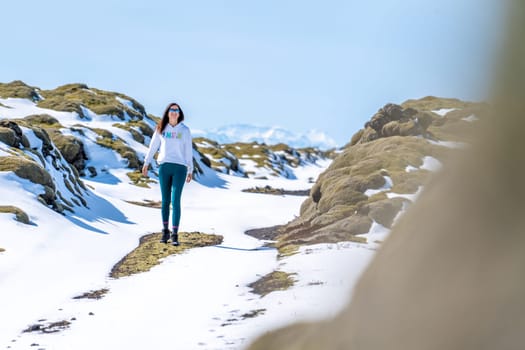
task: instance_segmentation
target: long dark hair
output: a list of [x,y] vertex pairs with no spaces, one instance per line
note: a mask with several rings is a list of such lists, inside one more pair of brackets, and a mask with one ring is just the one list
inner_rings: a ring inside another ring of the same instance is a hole
[[168,123],[169,121],[169,109],[173,106],[175,106],[179,108],[179,116],[177,122],[177,124],[183,121],[184,119],[184,114],[179,104],[175,103],[170,103],[166,108],[163,114],[162,118],[157,125],[157,130],[159,133],[163,133],[162,132]]

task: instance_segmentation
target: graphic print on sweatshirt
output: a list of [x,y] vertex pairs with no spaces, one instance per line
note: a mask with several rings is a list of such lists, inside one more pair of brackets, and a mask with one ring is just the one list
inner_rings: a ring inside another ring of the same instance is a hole
[[167,139],[182,139],[182,133],[180,132],[173,132],[165,131],[167,132],[163,132],[163,137]]

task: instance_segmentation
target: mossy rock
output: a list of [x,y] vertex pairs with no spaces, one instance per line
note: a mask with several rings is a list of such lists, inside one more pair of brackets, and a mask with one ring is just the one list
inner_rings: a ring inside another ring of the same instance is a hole
[[314,216],[311,222],[313,225],[321,227],[343,219],[355,214],[358,207],[358,205],[351,205],[337,204],[330,208],[327,212]]
[[429,181],[431,177],[431,172],[426,170],[419,170],[417,171],[409,172],[401,171],[393,172],[390,174],[393,181],[394,185],[390,191],[394,193],[407,194],[412,194],[418,191],[420,187],[425,185]]
[[23,118],[29,125],[34,126],[38,126],[42,128],[63,128],[63,124],[62,126],[59,121],[54,117],[47,114],[38,114],[36,115],[30,115]]
[[335,243],[345,241],[360,243],[367,243],[366,237],[358,236],[357,235],[368,233],[373,221],[368,216],[355,215],[348,218],[334,222],[330,225],[326,225],[322,227],[305,225],[291,229],[285,226],[285,233],[279,236],[277,243],[275,245],[280,253],[279,257],[286,254],[283,253],[291,250],[294,254],[298,249],[298,247],[308,245],[323,243]]
[[[430,96],[419,100],[409,100],[400,105],[390,103],[379,109],[365,125],[365,128],[360,130],[353,135],[349,144],[350,146],[370,142],[383,137],[402,136],[415,136],[420,135],[426,137],[436,137],[429,128],[431,125],[441,127],[448,124],[447,119],[432,111],[444,108],[458,108],[458,110],[447,113],[447,117],[457,112],[462,113],[468,109],[473,108],[482,110],[487,108],[486,104],[479,103],[465,102],[455,99],[444,99]],[[464,132],[453,127],[450,129],[460,134]]]
[[2,142],[11,147],[17,147],[17,140],[15,132],[9,128],[4,127],[0,126],[0,142]]
[[328,211],[333,207],[339,205],[355,205],[368,199],[368,197],[361,192],[349,187],[344,187],[342,184],[340,187],[338,186],[331,189],[331,191],[327,191],[320,200],[317,207],[319,213],[324,213]]
[[287,273],[282,271],[274,271],[249,284],[248,287],[252,288],[252,292],[259,295],[263,297],[272,292],[277,291],[283,291],[288,289],[293,286],[295,282],[292,276],[296,274]]
[[365,129],[361,129],[353,135],[351,139],[349,144],[344,147],[345,148],[352,146],[358,143],[363,137],[363,135],[365,131]]
[[409,202],[408,200],[401,198],[394,198],[390,199],[386,199],[380,200],[370,203],[366,205],[367,215],[373,220],[378,223],[387,228],[391,228],[393,221],[396,216],[401,210],[403,208],[403,204]]
[[[130,132],[134,140],[140,143],[144,144],[145,138],[144,136],[153,137],[154,130],[147,123],[142,120],[129,120],[123,124],[122,122],[113,124],[114,127],[117,127]],[[139,131],[135,130],[138,129]]]
[[[366,236],[362,236],[350,234],[345,230],[339,230],[333,231],[323,228],[315,232],[315,233],[309,240],[306,244],[332,243],[345,242],[350,242],[364,244],[368,242]],[[362,232],[364,234],[368,233],[369,227],[366,232]]]
[[[38,106],[55,110],[73,112],[77,112],[79,116],[86,117],[83,112],[81,107],[85,106],[95,113],[101,115],[111,115],[123,120],[126,114],[135,119],[142,119],[145,114],[144,107],[135,100],[123,94],[91,88],[84,84],[67,84],[52,90],[43,90],[41,93],[45,99],[39,102]],[[133,109],[120,102],[117,98],[118,97],[131,101]]]
[[46,98],[39,102],[38,106],[42,108],[50,109],[58,111],[71,112],[76,112],[80,117],[85,117],[81,107],[83,100],[77,99],[64,100],[63,98],[52,99],[54,98]]
[[[2,128],[3,139],[1,141],[7,144],[12,147],[19,148],[21,144],[23,147],[28,148],[30,144],[26,136],[25,136],[17,122],[11,120],[3,119],[0,122],[0,128]],[[12,133],[8,131],[10,129]]]
[[77,138],[71,135],[64,135],[59,132],[55,132],[51,134],[51,138],[53,142],[60,151],[65,160],[70,164],[74,166],[77,171],[82,174],[84,173],[85,166],[88,159],[85,150],[83,142]]
[[398,121],[392,121],[386,124],[382,128],[382,134],[384,137],[397,136],[413,136],[418,135],[423,133],[423,130],[413,121],[412,120],[402,123]]
[[[369,216],[355,215],[336,221],[331,224],[314,231],[314,235],[318,235],[319,233],[328,234],[328,241],[318,240],[319,243],[330,242],[337,242],[346,240],[350,240],[350,236],[354,236],[366,233],[368,233],[372,224],[372,220]],[[318,241],[314,240],[315,244]]]
[[[335,158],[328,168],[320,175],[311,189],[309,196],[301,205],[300,216],[282,227],[278,236],[276,246],[279,250],[292,246],[343,241],[366,242],[366,238],[359,235],[367,233],[374,221],[388,228],[407,200],[402,198],[388,198],[386,192],[411,195],[427,184],[433,173],[423,169],[407,172],[407,166],[420,167],[425,156],[431,156],[442,162],[457,150],[441,146],[431,141],[441,140],[448,141],[469,142],[469,132],[475,129],[475,124],[464,119],[472,114],[483,120],[487,105],[460,101],[455,99],[442,99],[428,97],[420,100],[411,100],[401,106],[389,104],[380,109],[365,126],[354,135],[350,141]],[[384,185],[386,176],[391,177],[393,184],[392,188],[369,197],[363,194],[368,189],[379,189]],[[432,111],[442,108],[457,108],[442,117]]]
[[128,124],[129,125],[132,127],[138,128],[142,134],[148,136],[148,137],[152,137],[154,132],[154,128],[153,130],[148,124],[143,121],[129,121]]
[[463,142],[470,143],[473,139],[476,127],[476,123],[474,123],[463,120],[463,118],[469,117],[470,115],[474,115],[480,119],[484,119],[486,114],[488,113],[488,107],[483,104],[476,104],[460,110],[455,110],[448,113],[443,117],[434,119],[442,122],[438,124],[434,123],[429,127],[429,132],[431,132],[435,139],[440,140]]
[[[234,153],[238,149],[230,145],[221,145],[214,141],[208,139],[202,138],[196,138],[194,144],[195,142],[198,151],[206,158],[208,158],[208,163],[210,163],[211,167],[222,172],[220,169],[223,168],[227,169],[226,173],[230,170],[236,172],[239,170],[239,162],[238,158]],[[198,145],[203,143],[208,145],[211,147],[201,147]]]
[[431,96],[427,96],[419,99],[410,99],[402,103],[401,106],[404,108],[413,108],[422,111],[429,111],[442,109],[459,108],[463,108],[467,107],[472,103],[462,101],[458,99],[454,98],[446,98]]
[[[344,241],[353,241],[364,242],[367,238],[355,236],[368,232],[373,220],[388,226],[400,207],[398,203],[392,209],[388,205],[372,204],[382,200],[389,201],[383,192],[370,197],[364,195],[364,190],[381,188],[385,183],[384,176],[391,176],[394,185],[391,191],[401,193],[414,193],[429,177],[430,172],[423,170],[407,173],[406,165],[421,166],[424,155],[445,156],[446,152],[438,151],[440,147],[432,145],[422,138],[394,136],[387,138],[382,138],[371,142],[359,144],[346,148],[319,177],[310,192],[310,196],[301,206],[299,219],[288,224],[282,229],[282,233],[278,238],[278,248],[291,244],[298,245]],[[370,207],[375,208],[370,216]]]
[[61,204],[56,201],[55,185],[51,176],[44,168],[35,162],[26,158],[23,156],[10,156],[6,157],[0,157],[0,171],[13,171],[17,176],[28,180],[36,184],[39,184],[43,186],[44,192],[39,194],[37,198],[41,203],[47,206],[51,206],[56,212],[62,212],[64,208]]
[[5,98],[21,98],[28,99],[34,101],[40,100],[35,87],[32,87],[19,80],[17,80],[9,83],[0,83],[0,97]]
[[46,170],[41,166],[34,161],[30,161],[21,157],[10,156],[6,157],[0,157],[0,171],[12,171],[18,176],[22,178],[27,179],[34,183],[43,185],[50,188],[54,190],[55,187],[52,178]]
[[117,278],[131,275],[142,272],[148,271],[153,267],[161,262],[161,259],[170,255],[183,253],[185,251],[192,248],[217,245],[222,243],[223,237],[219,235],[210,234],[206,234],[198,232],[191,232],[189,233],[183,232],[179,234],[180,246],[173,246],[169,244],[159,243],[161,237],[161,233],[155,233],[146,235],[140,238],[139,246],[118,262],[111,270],[110,277]]
[[29,216],[22,210],[20,208],[13,206],[0,206],[0,213],[11,213],[15,215],[15,219],[20,222],[26,224],[30,224]]

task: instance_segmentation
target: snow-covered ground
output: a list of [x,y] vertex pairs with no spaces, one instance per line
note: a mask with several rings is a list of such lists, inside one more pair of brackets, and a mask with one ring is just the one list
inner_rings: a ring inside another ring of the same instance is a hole
[[[328,161],[296,170],[296,180],[278,179],[260,180],[217,174],[221,186],[193,181],[184,188],[181,231],[198,231],[223,235],[225,240],[220,246],[192,249],[183,254],[169,257],[148,272],[118,279],[108,277],[111,267],[137,245],[140,236],[160,230],[160,210],[129,204],[126,200],[160,200],[160,193],[155,183],[149,190],[130,185],[124,170],[110,170],[111,181],[84,181],[93,190],[87,199],[90,209],[76,208],[75,215],[62,215],[49,210],[35,200],[36,185],[7,172],[0,172],[1,205],[13,205],[26,210],[33,225],[25,225],[14,220],[14,214],[0,214],[0,246],[6,249],[0,256],[0,347],[14,349],[26,349],[32,345],[47,349],[241,349],[259,334],[294,321],[327,317],[335,314],[347,301],[348,293],[373,254],[375,246],[355,243],[323,244],[301,249],[299,254],[279,260],[275,249],[258,249],[265,243],[245,235],[245,230],[287,223],[297,214],[305,197],[268,195],[241,192],[245,188],[268,185],[291,190],[310,188],[309,180],[318,176],[328,165]],[[275,270],[294,273],[295,285],[286,291],[271,293],[262,298],[251,292],[246,285]],[[64,321],[72,322],[69,328],[56,333],[21,332],[32,324]],[[87,291],[109,288],[107,295],[101,300],[71,299]],[[256,310],[263,310],[255,317],[245,317]]]
[[[302,247],[297,254],[277,260],[277,250],[263,247],[266,242],[244,235],[246,230],[284,224],[296,217],[305,197],[246,193],[243,189],[267,186],[292,190],[306,190],[329,164],[329,159],[294,169],[291,178],[252,179],[218,173],[204,167],[205,174],[185,186],[182,198],[181,231],[197,231],[222,235],[225,241],[219,246],[191,249],[182,254],[169,256],[148,272],[117,279],[109,278],[110,270],[120,259],[136,247],[141,236],[161,230],[160,210],[131,204],[127,201],[160,200],[160,192],[155,182],[149,189],[131,185],[124,162],[116,153],[94,144],[95,136],[85,129],[83,140],[90,160],[88,164],[102,170],[97,177],[83,180],[89,189],[84,195],[89,207],[75,206],[75,214],[60,215],[36,201],[36,193],[43,193],[41,186],[19,178],[10,172],[0,172],[0,205],[12,205],[22,209],[29,215],[31,226],[14,221],[14,214],[0,213],[0,247],[6,250],[0,254],[0,347],[4,349],[159,349],[243,349],[259,335],[292,322],[332,317],[345,305],[353,287],[389,230],[374,222],[367,236],[368,243],[343,242]],[[37,107],[33,102],[21,99],[0,99],[0,118],[17,118],[32,114],[47,113],[57,118],[66,127],[78,124],[108,129],[130,144],[142,157],[147,147],[134,141],[129,134],[114,126],[111,116],[100,116],[86,110],[87,120],[80,120],[75,113],[54,111]],[[291,274],[296,283],[286,291],[273,292],[263,297],[253,293],[247,285],[275,270]],[[69,321],[69,328],[56,333],[24,332],[30,325]],[[108,293],[100,300],[72,299],[86,292],[108,288]],[[387,176],[385,187],[366,192],[385,191],[389,197],[401,196],[414,201],[418,194],[397,194],[389,192],[393,185]],[[441,165],[435,158],[425,157],[421,169],[438,170]],[[9,154],[9,147],[0,145],[0,157]],[[36,137],[30,140],[32,147],[39,143]],[[420,169],[410,165],[406,172]]]

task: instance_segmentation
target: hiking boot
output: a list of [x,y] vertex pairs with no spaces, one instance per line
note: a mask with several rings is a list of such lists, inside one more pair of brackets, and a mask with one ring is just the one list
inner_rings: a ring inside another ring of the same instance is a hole
[[161,243],[165,243],[165,245],[168,241],[170,237],[170,231],[167,229],[163,229],[162,232],[162,237],[160,241]]
[[178,238],[178,234],[176,233],[172,233],[174,234],[171,234],[172,245],[177,246],[179,245]]

